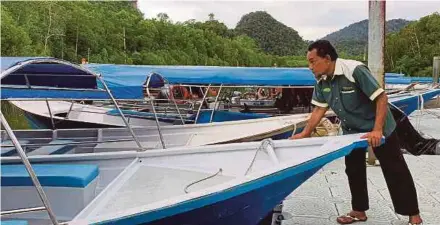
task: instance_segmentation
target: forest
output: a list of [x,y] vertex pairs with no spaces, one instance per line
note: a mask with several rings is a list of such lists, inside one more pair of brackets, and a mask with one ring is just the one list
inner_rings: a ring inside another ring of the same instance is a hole
[[417,21],[412,22],[398,32],[388,34],[386,40],[385,71],[403,73],[410,76],[432,76],[433,56],[440,56],[440,15],[438,12],[433,14],[423,17]]
[[[205,21],[190,20],[183,22],[175,22],[165,13],[159,13],[154,19],[145,19],[142,13],[129,2],[117,1],[102,2],[94,1],[58,1],[23,2],[1,1],[1,56],[50,56],[78,63],[85,57],[91,63],[177,65],[238,66],[269,67],[273,66],[286,67],[306,67],[305,53],[309,40],[304,40],[297,31],[274,19],[271,15],[262,11],[252,12],[243,16],[235,28],[229,28],[212,14],[208,14]],[[386,72],[400,72],[416,76],[430,76],[432,68],[432,57],[440,54],[440,17],[437,12],[412,22],[397,20],[386,40]],[[366,61],[366,57],[353,49],[359,47],[357,42],[348,42],[338,50],[341,57]],[[363,26],[352,31],[363,35],[368,27]]]
[[74,62],[80,62],[82,58],[87,58],[89,62],[98,63],[174,65],[263,66],[285,66],[289,67],[306,66],[305,56],[280,56],[272,55],[263,51],[252,38],[228,28],[222,23],[216,20],[213,14],[207,15],[207,20],[202,22],[193,20],[173,23],[166,13],[159,13],[155,19],[144,19],[142,13],[132,6],[130,2],[102,2],[82,1],[60,2],[7,2],[1,1],[1,8],[1,56],[52,56]]

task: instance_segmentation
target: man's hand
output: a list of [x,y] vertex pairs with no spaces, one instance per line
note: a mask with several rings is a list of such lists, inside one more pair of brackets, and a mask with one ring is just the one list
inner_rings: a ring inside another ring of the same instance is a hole
[[296,139],[300,139],[308,137],[305,133],[301,132],[301,133],[296,134],[290,137],[289,139],[295,140]]
[[383,133],[380,131],[376,131],[374,130],[362,136],[361,138],[367,138],[368,140],[369,145],[372,147],[377,147],[381,145],[381,141],[383,136]]
[[300,139],[304,138],[309,137],[311,136],[312,132],[316,127],[319,123],[325,114],[328,109],[329,108],[325,108],[317,106],[316,106],[311,114],[309,119],[308,120],[307,124],[301,133],[293,135],[288,139]]

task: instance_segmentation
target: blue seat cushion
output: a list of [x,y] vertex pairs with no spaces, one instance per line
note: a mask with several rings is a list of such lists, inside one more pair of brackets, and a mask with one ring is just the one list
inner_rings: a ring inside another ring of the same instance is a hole
[[25,220],[2,220],[1,222],[0,220],[0,225],[28,225],[28,222]]
[[[76,164],[33,164],[32,166],[42,186],[63,187],[85,187],[97,177],[99,173],[98,166],[94,165]],[[23,164],[18,165],[1,165],[1,186],[33,186],[33,183]]]

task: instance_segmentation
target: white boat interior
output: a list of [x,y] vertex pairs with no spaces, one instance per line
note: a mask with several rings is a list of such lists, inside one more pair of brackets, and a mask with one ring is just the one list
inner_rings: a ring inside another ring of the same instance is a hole
[[[47,118],[51,118],[51,113],[53,119],[62,121],[67,120],[83,123],[100,124],[110,126],[123,127],[125,125],[120,115],[115,115],[113,108],[99,107],[91,105],[77,103],[65,101],[8,101],[25,112],[30,112],[33,114]],[[131,126],[135,127],[146,126],[153,126],[157,124],[154,118],[148,119],[128,117],[127,119]],[[159,125],[164,125],[169,124],[159,121]],[[48,104],[50,108],[49,112]]]
[[[160,128],[165,146],[165,148],[171,148],[179,146],[196,146],[246,141],[253,141],[260,140],[289,132],[298,131],[305,126],[310,114],[297,114],[295,115],[274,117],[266,118],[224,122],[218,122],[203,124],[174,125],[162,126]],[[51,154],[90,153],[112,151],[120,151],[139,150],[129,131],[125,128],[98,128],[96,129],[72,129],[50,130],[23,130],[15,131],[15,134],[22,143],[28,155]],[[159,149],[163,148],[157,126],[151,126],[147,127],[137,127],[133,128],[134,133],[144,149]],[[2,131],[2,145],[5,149],[2,150],[2,156],[11,156],[16,155],[15,149],[9,139],[5,131]],[[329,111],[328,116],[334,115]]]

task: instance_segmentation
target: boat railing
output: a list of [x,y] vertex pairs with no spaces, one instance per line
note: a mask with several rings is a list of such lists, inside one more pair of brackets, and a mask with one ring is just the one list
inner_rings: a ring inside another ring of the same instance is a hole
[[32,167],[30,162],[27,157],[25,152],[22,147],[18,141],[11,128],[7,122],[2,112],[0,110],[0,116],[1,124],[6,131],[8,135],[13,143],[32,181],[43,204],[43,206],[28,208],[11,210],[7,211],[2,211],[0,214],[2,216],[16,214],[21,213],[25,213],[39,211],[47,211],[48,214],[51,221],[54,225],[59,225],[58,221],[51,207],[48,199],[37,177],[35,172]]
[[[202,111],[211,111],[209,123],[212,123],[214,118],[214,114],[217,109],[220,108],[220,103],[219,101],[225,97],[223,94],[223,98],[220,97],[224,88],[287,88],[294,88],[298,89],[307,88],[314,88],[311,86],[305,86],[283,85],[236,85],[214,84],[184,84],[180,83],[176,84],[173,83],[172,85],[180,86],[191,89],[192,88],[201,88],[203,95],[201,99],[179,99],[179,101],[186,101],[188,102],[199,103],[196,111],[194,112],[196,116],[193,122],[196,124],[199,118]],[[174,106],[176,112],[181,116],[180,110],[185,111],[178,107],[175,99],[167,94],[168,99],[160,99],[148,96],[149,98],[148,100],[153,102],[158,101],[171,101]],[[207,98],[209,91],[214,88],[218,89],[211,107],[203,108],[204,102],[207,102]],[[150,96],[150,90],[154,90],[148,87],[148,85],[144,85],[146,90],[145,92]],[[242,107],[242,105],[235,105],[228,102],[228,108],[237,107]],[[146,84],[150,83],[150,79],[153,74],[158,75],[157,73],[151,73],[147,78]],[[153,105],[150,107],[156,107],[155,110],[157,113],[157,109],[161,106]],[[158,88],[154,91],[158,92],[160,88]],[[274,114],[281,114],[278,111]],[[268,108],[274,109],[274,106]]]
[[[18,76],[24,76],[26,85],[24,85],[14,82],[10,85],[2,79],[30,65],[37,64],[54,64],[64,66],[84,72],[84,75],[74,74],[50,74],[50,76],[63,78],[67,77],[86,76],[86,75],[100,82],[103,86],[105,91],[115,106],[130,133],[140,150],[143,150],[142,146],[120,108],[104,80],[99,75],[79,66],[63,60],[59,60],[52,58],[35,58],[16,62],[1,72],[2,86],[3,90],[9,91],[7,96],[5,97],[2,92],[1,100],[18,100],[13,97],[22,96],[17,91],[18,89],[37,90],[73,90],[82,92],[81,88],[59,88],[56,82],[62,79],[48,79],[49,83],[55,81],[54,87],[47,87],[41,84],[32,86],[28,77],[31,74],[21,74],[15,75],[15,79]],[[40,182],[25,152],[1,110],[0,111],[0,122],[7,135],[12,142],[25,168],[31,179],[33,184],[37,191],[38,195],[42,202],[43,206],[10,210],[0,212],[1,216],[21,213],[25,213],[39,211],[47,211],[50,220],[54,225],[58,225],[59,223]],[[50,110],[47,97],[42,99],[45,100]],[[35,100],[35,96],[30,95],[29,99]],[[52,125],[54,125],[52,112],[50,112],[51,115]],[[95,90],[102,91],[97,89],[88,89],[87,91]],[[35,75],[43,76],[41,74],[32,74]],[[24,96],[29,96],[27,92]]]
[[[18,89],[22,89],[56,91],[64,90],[71,91],[80,91],[105,92],[115,107],[117,111],[124,123],[126,127],[132,135],[133,140],[134,140],[139,148],[139,150],[143,150],[141,143],[137,139],[128,121],[122,112],[116,100],[113,96],[105,81],[104,81],[100,75],[81,67],[62,60],[51,59],[45,58],[36,58],[38,59],[29,60],[18,64],[7,69],[1,73],[2,79],[13,73],[17,70],[29,64],[48,63],[55,63],[67,65],[74,67],[83,71],[87,71],[90,75],[69,74],[68,76],[74,78],[78,77],[91,76],[92,73],[96,80],[100,82],[104,88],[104,90],[100,89],[67,88],[65,87],[56,87],[37,85],[32,85],[29,80],[27,76],[50,76],[55,77],[66,76],[65,74],[24,74],[18,73],[13,76],[24,76],[25,78],[26,85],[18,85],[2,84],[2,88]],[[53,114],[50,106],[48,101],[55,100],[55,98],[44,98],[31,97],[27,98],[8,98],[7,100],[23,101],[24,100],[33,101],[37,101],[41,100],[46,101],[46,103],[50,117],[52,128],[55,129],[54,115]],[[68,99],[73,100],[91,100],[89,99],[58,98],[56,99],[64,100]],[[70,108],[69,113],[67,113],[66,118],[70,113],[73,106],[73,102]]]
[[[57,100],[45,99],[46,103],[51,122],[52,126],[52,129],[56,129],[56,124],[68,119],[72,112],[86,112],[91,114],[95,114],[108,115],[110,111],[95,111],[84,109],[77,110],[73,108],[75,101],[71,101],[71,104],[67,113],[62,112],[62,115],[57,114],[52,112],[49,102],[51,101],[55,101]],[[182,111],[186,113],[192,112],[194,109],[184,109],[180,108],[179,110],[174,111],[173,108],[157,106],[153,106],[156,108],[156,116],[159,118],[162,116],[166,117],[167,116],[172,116],[174,115],[180,117],[180,119],[184,121],[184,123],[189,122],[193,122],[194,120],[187,118],[183,118]],[[155,115],[148,115],[138,114],[140,115],[132,114],[124,114],[124,115],[130,123],[130,118],[154,119],[155,119]],[[143,107],[126,107],[127,109],[132,110],[139,112],[140,111],[136,109],[146,109]],[[54,122],[54,116],[65,118],[58,122]],[[147,101],[156,101],[154,99]],[[164,115],[157,115],[159,113]],[[161,109],[166,109],[162,111]],[[158,107],[160,110],[157,110]],[[108,106],[110,105],[105,104]]]

